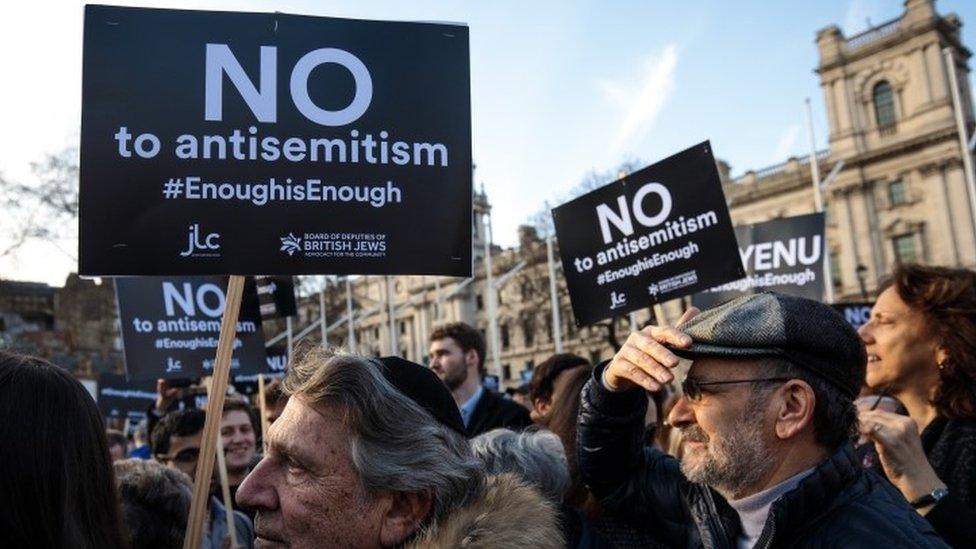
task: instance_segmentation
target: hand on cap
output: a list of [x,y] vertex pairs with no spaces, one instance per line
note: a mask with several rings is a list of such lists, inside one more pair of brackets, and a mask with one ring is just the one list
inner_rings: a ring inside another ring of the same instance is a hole
[[[641,387],[648,391],[655,392],[674,379],[671,370],[679,364],[679,358],[664,345],[682,348],[691,347],[692,341],[690,337],[674,327],[666,326],[648,326],[641,330],[630,334],[621,349],[616,353],[603,373],[603,382],[611,391],[624,391]],[[683,314],[678,323],[679,326],[699,314],[699,309],[692,307]]]
[[916,423],[910,417],[879,410],[861,410],[859,414],[859,432],[873,441],[881,463],[887,477],[902,493],[908,501],[912,501],[945,485],[938,477],[925,455]]

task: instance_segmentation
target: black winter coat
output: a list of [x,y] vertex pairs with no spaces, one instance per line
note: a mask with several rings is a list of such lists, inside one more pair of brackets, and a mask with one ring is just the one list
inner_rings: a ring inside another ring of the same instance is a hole
[[[734,548],[741,528],[737,514],[720,495],[704,485],[690,482],[682,474],[676,459],[659,451],[644,448],[641,439],[647,399],[642,390],[616,393],[604,389],[599,380],[605,365],[600,365],[583,390],[578,427],[579,467],[584,480],[607,511],[642,523],[657,533],[662,541],[672,547]],[[896,489],[873,472],[864,470],[857,461],[851,445],[845,445],[823,462],[794,489],[775,501],[756,547],[765,548],[793,547],[884,548],[947,548],[928,523],[913,510]]]
[[[937,475],[947,485],[949,493],[932,508],[925,517],[946,542],[956,548],[976,547],[976,419],[948,419],[938,416],[921,432],[921,442],[926,455]],[[885,475],[871,442],[857,449],[862,453],[861,461],[880,474]]]
[[484,388],[481,396],[475,406],[467,427],[469,437],[473,437],[496,428],[507,428],[512,430],[519,431],[532,424],[528,410],[514,401],[508,400],[488,389]]

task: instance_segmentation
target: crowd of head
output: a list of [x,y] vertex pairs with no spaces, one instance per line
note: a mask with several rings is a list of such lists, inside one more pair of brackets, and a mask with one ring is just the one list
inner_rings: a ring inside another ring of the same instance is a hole
[[[805,299],[768,293],[741,297],[703,312],[690,308],[673,327],[652,325],[631,333],[610,360],[595,365],[574,354],[555,354],[534,368],[532,379],[508,398],[484,385],[486,345],[478,329],[458,322],[432,332],[427,367],[396,357],[364,357],[322,348],[302,349],[283,380],[268,384],[257,403],[229,393],[220,416],[218,446],[223,455],[206,504],[203,547],[560,547],[966,547],[976,538],[976,273],[967,270],[901,265],[882,287],[868,322],[856,330],[828,306]],[[189,520],[207,414],[178,398],[185,390],[161,379],[138,440],[106,426],[88,392],[69,373],[41,359],[0,351],[0,502],[0,547],[181,548]]]

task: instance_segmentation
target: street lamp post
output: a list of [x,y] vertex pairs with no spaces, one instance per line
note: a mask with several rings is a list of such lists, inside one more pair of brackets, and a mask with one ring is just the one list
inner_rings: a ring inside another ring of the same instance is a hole
[[868,301],[868,297],[866,289],[866,285],[865,276],[868,270],[864,265],[858,264],[856,268],[856,274],[862,298],[864,301]]

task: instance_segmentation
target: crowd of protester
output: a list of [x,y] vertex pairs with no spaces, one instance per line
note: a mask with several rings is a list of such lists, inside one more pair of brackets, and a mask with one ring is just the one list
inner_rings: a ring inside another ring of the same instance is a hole
[[[260,403],[229,393],[222,411],[219,430],[231,507],[226,509],[220,477],[214,473],[201,544],[211,548],[238,547],[739,547],[975,547],[976,541],[976,272],[902,264],[882,287],[868,322],[856,331],[826,304],[770,292],[744,296],[705,311],[689,309],[674,327],[652,325],[631,333],[612,359],[596,365],[574,354],[555,354],[535,368],[531,380],[504,396],[484,385],[486,344],[479,330],[459,322],[432,332],[427,367],[396,357],[364,357],[322,348],[304,348],[283,380],[268,383]],[[182,399],[189,390],[161,379],[145,424],[128,433],[108,429],[87,391],[70,374],[44,360],[0,351],[0,503],[0,547],[140,548],[183,547],[207,413]]]

